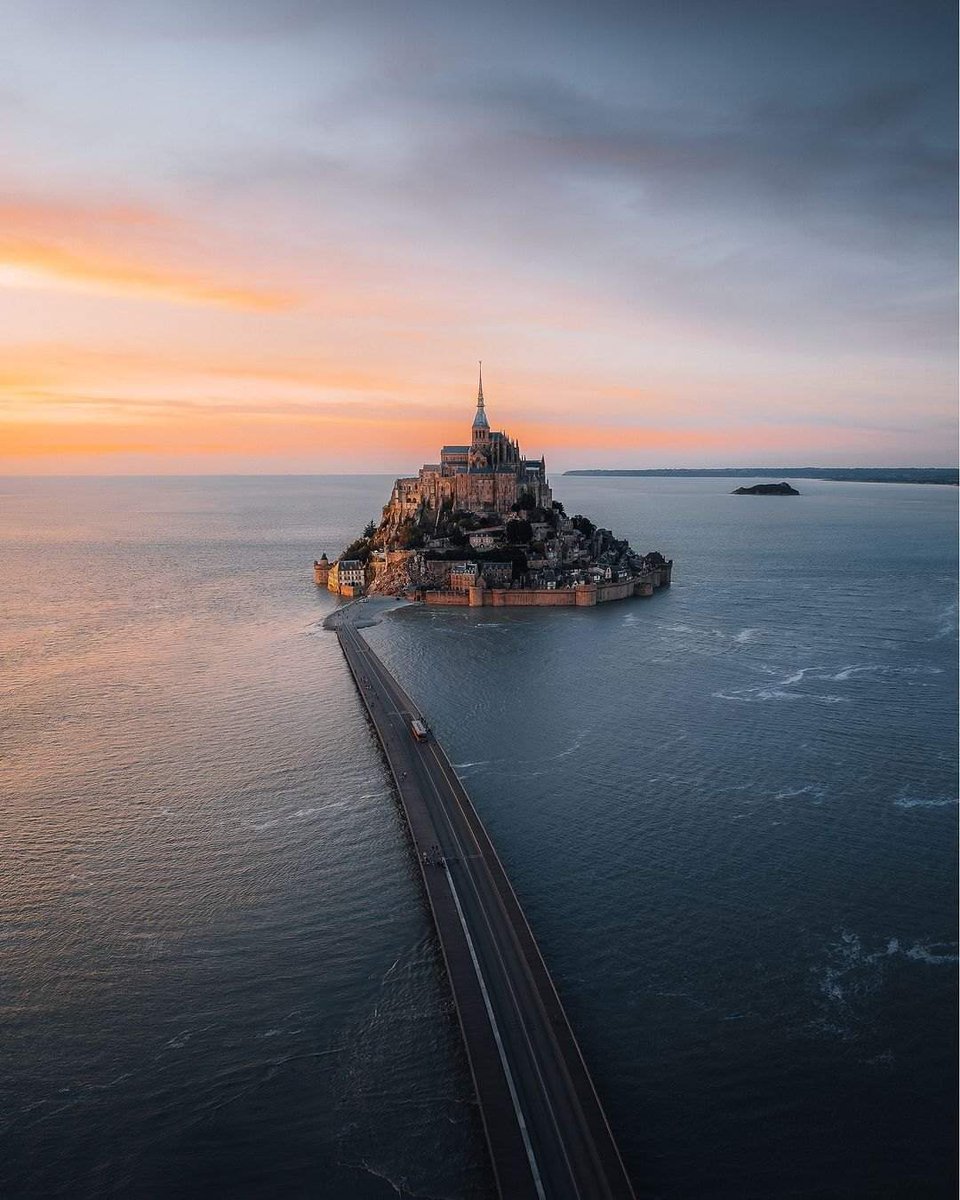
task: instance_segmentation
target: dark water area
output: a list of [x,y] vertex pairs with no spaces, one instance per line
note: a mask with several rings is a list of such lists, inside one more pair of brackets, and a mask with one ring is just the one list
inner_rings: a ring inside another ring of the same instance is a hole
[[[946,488],[802,481],[799,499],[730,497],[722,479],[555,479],[564,504],[677,561],[674,587],[650,598],[583,610],[509,612],[397,609],[365,634],[429,715],[493,836],[556,980],[640,1195],[654,1197],[953,1196],[956,1057],[956,492]],[[311,559],[347,544],[387,498],[385,477],[5,481],[0,486],[0,962],[0,1194],[11,1197],[98,1196],[488,1197],[491,1190],[467,1072],[406,833],[334,637],[320,627],[337,600],[311,583]]]

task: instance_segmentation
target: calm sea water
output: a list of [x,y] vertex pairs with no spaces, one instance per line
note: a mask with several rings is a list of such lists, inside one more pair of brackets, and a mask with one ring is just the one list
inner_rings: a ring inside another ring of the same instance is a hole
[[[723,479],[555,480],[565,505],[677,559],[674,588],[649,599],[584,610],[504,613],[398,609],[366,635],[431,717],[488,825],[540,941],[641,1194],[669,1198],[953,1196],[956,967],[956,492],[946,488],[800,482],[800,500],[729,497]],[[402,821],[334,638],[319,627],[336,600],[311,584],[312,557],[338,551],[386,499],[387,478],[7,480],[0,487],[0,839],[0,1194],[12,1197],[486,1197],[491,1193],[467,1072]]]

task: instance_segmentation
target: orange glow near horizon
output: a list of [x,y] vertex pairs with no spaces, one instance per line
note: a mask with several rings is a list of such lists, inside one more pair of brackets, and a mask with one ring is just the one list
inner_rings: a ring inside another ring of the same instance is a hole
[[[472,364],[474,341],[493,342],[505,360],[487,379],[491,423],[518,438],[525,453],[546,456],[550,472],[574,466],[700,465],[824,458],[823,450],[847,456],[868,449],[878,461],[899,457],[897,433],[833,423],[830,401],[810,400],[820,391],[819,365],[805,363],[779,377],[777,360],[746,354],[736,382],[715,375],[700,354],[684,357],[694,331],[649,316],[639,367],[632,356],[632,321],[588,292],[528,284],[502,295],[441,267],[422,269],[415,287],[404,263],[335,249],[325,257],[320,279],[285,258],[270,274],[270,286],[233,281],[264,278],[264,267],[201,224],[138,205],[30,203],[0,205],[0,452],[0,469],[14,474],[200,470],[409,471],[438,457],[440,445],[468,439],[475,392]],[[781,420],[755,421],[758,396],[766,409],[771,394],[779,397]],[[581,357],[581,323],[594,325],[588,352]],[[434,330],[448,324],[438,358]],[[549,368],[536,368],[545,359],[541,342],[551,348]],[[656,360],[678,358],[679,369]],[[730,349],[717,341],[718,359]],[[833,370],[834,389],[845,380]]]
[[190,274],[87,253],[75,253],[57,246],[5,238],[0,240],[0,288],[64,288],[77,291],[151,298],[186,304],[212,304],[249,311],[276,311],[291,307],[297,301],[290,294],[216,283]]
[[[173,420],[161,407],[157,413],[148,405],[136,419],[120,416],[96,421],[61,416],[51,421],[25,419],[1,425],[5,453],[12,464],[58,459],[69,474],[70,465],[82,459],[101,458],[108,473],[113,457],[146,455],[175,464],[187,448],[193,463],[207,459],[207,470],[216,472],[218,459],[234,461],[255,453],[288,458],[301,468],[321,473],[332,469],[332,460],[352,459],[360,464],[374,446],[379,452],[369,469],[404,472],[416,470],[422,462],[437,461],[441,444],[464,441],[469,435],[469,408],[453,420],[439,414],[433,417],[390,414],[384,407],[345,404],[332,406],[331,411],[302,411],[291,417],[233,407],[222,413],[205,409],[190,410]],[[619,463],[646,462],[648,454],[665,454],[695,465],[706,457],[720,455],[733,462],[758,461],[765,455],[775,462],[782,453],[776,449],[786,434],[794,444],[808,447],[815,444],[818,432],[814,427],[753,426],[724,429],[673,429],[644,426],[592,426],[588,424],[526,423],[512,430],[526,453],[546,456],[548,468],[560,458],[564,465],[606,460],[620,453]]]
[[245,284],[235,280],[242,277],[238,268],[224,269],[212,253],[211,241],[198,223],[173,217],[153,207],[131,204],[54,202],[27,197],[0,202],[0,288],[11,292],[44,289],[126,298],[140,298],[178,304],[220,306],[241,311],[268,312],[291,308],[298,300],[289,290]]

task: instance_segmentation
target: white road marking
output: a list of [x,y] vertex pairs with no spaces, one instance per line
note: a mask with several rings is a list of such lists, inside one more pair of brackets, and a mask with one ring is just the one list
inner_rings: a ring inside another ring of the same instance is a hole
[[[513,1006],[540,1088],[540,1099],[550,1117],[571,1182],[578,1197],[580,1192],[576,1176],[570,1161],[565,1140],[561,1133],[555,1110],[542,1073],[539,1057],[532,1044],[523,1008],[518,999],[503,953],[500,942],[493,928],[487,908],[480,894],[477,882],[471,869],[467,868],[466,872],[478,904],[480,914],[490,936],[492,948],[500,965],[503,979],[511,998]],[[463,847],[459,834],[449,811],[441,796],[432,772],[428,770],[426,776],[436,797],[453,841],[463,856]],[[430,751],[446,777],[434,747],[431,743]],[[504,911],[504,919],[509,923],[509,919]],[[458,809],[463,810],[456,799]]]
[[454,883],[448,870],[447,879],[478,981],[515,1112],[537,1193],[541,1200],[547,1199],[527,1128],[500,1033],[473,943]]

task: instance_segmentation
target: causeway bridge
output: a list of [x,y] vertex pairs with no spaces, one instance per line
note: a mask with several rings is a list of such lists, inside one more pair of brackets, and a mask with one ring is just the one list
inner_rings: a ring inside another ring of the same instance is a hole
[[504,1200],[633,1200],[634,1193],[586,1066],[540,952],[492,843],[446,754],[432,736],[420,742],[411,733],[411,721],[425,718],[355,627],[356,605],[341,609],[331,621],[360,694],[382,744],[406,816],[439,939],[468,1058],[499,1195]]

